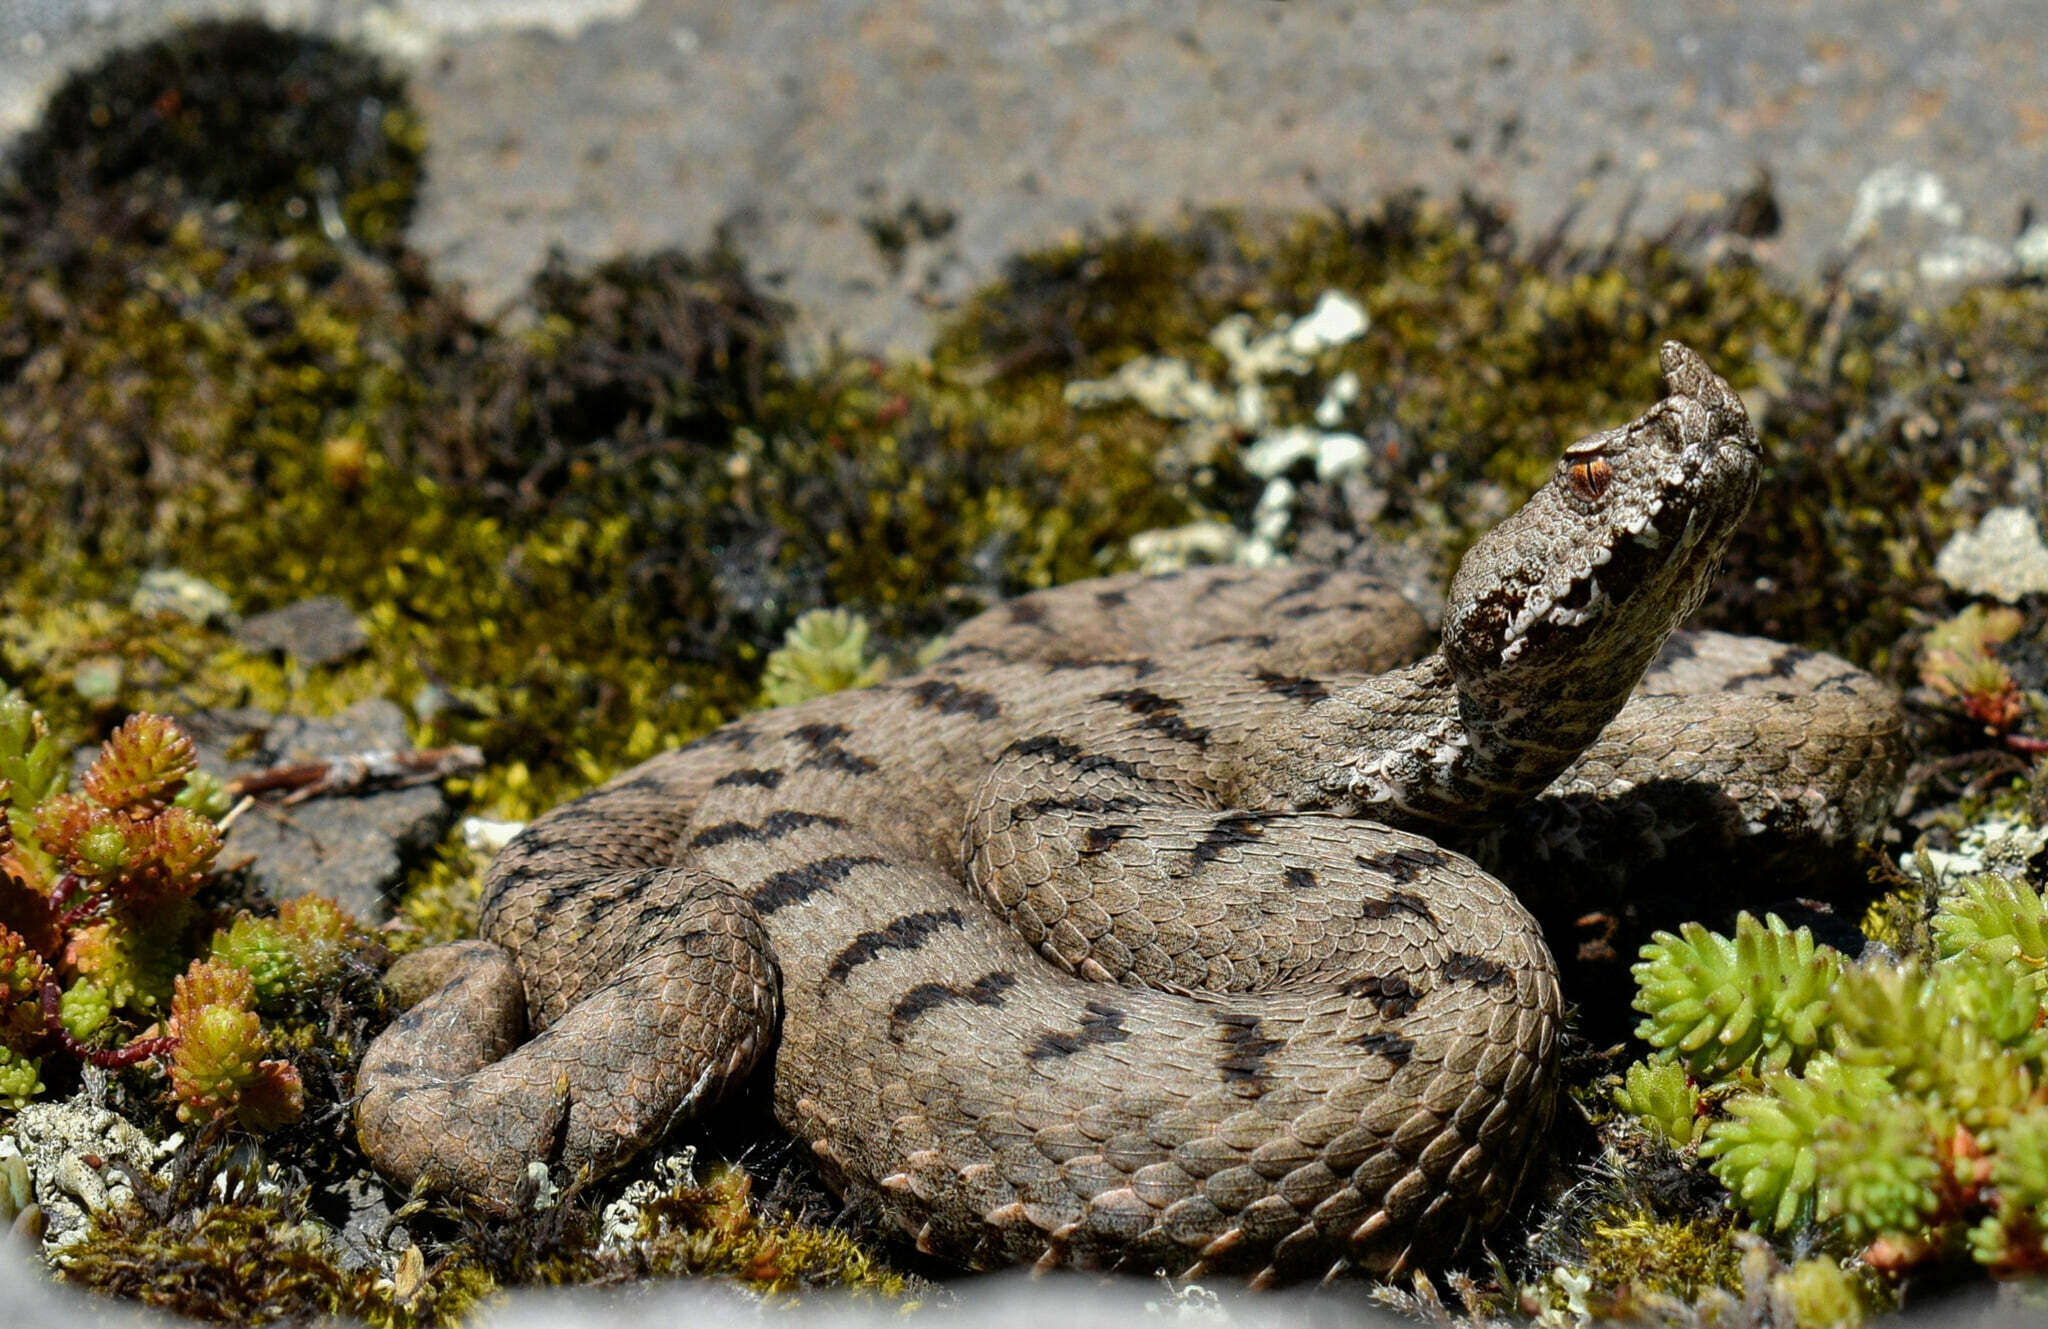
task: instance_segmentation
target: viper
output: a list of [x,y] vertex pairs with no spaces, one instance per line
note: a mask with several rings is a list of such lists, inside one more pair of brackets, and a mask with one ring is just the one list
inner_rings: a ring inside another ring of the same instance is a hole
[[[1112,577],[1022,596],[965,624],[923,673],[741,719],[537,819],[489,869],[479,937],[401,960],[391,983],[412,1004],[366,1052],[357,1120],[364,1149],[394,1180],[459,1189],[502,1211],[516,1204],[531,1169],[607,1172],[750,1076],[769,1076],[779,1125],[812,1151],[830,1183],[943,1259],[974,1269],[1018,1263],[1241,1274],[1263,1283],[1437,1261],[1504,1211],[1552,1115],[1563,1004],[1554,961],[1523,903],[1461,851],[1583,853],[1530,805],[1586,808],[1674,786],[1706,791],[1724,837],[1780,835],[1806,853],[1838,852],[1880,816],[1899,763],[1899,709],[1888,689],[1838,659],[1749,639],[1671,632],[1699,603],[1760,481],[1761,448],[1739,398],[1688,348],[1662,348],[1668,394],[1638,419],[1571,444],[1545,486],[1467,552],[1451,584],[1437,644],[1393,588],[1361,573],[1285,568]],[[1699,833],[1698,825],[1658,827],[1653,797],[1638,842]]]

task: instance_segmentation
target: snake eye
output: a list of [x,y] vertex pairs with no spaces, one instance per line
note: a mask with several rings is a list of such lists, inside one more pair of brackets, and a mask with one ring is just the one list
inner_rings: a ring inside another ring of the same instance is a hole
[[1566,474],[1568,484],[1579,497],[1588,502],[1597,502],[1609,492],[1613,478],[1612,467],[1606,459],[1599,457],[1573,461]]

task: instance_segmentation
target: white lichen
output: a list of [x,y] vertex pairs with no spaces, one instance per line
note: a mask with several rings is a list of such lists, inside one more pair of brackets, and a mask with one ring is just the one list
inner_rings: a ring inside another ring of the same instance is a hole
[[1899,163],[1873,172],[1858,185],[1854,205],[1844,233],[1844,243],[1850,247],[1876,236],[1888,216],[1899,215],[1928,220],[1949,231],[1963,225],[1963,208],[1954,200],[1943,177],[1932,171]]
[[528,824],[522,821],[501,820],[472,816],[463,819],[459,826],[465,849],[482,858],[495,858]]
[[2014,604],[2027,595],[2048,592],[2048,550],[2033,514],[2021,507],[1998,507],[1986,513],[1974,530],[1954,534],[1936,557],[1935,573],[1953,589],[1968,595],[1988,597]]
[[10,1134],[0,1138],[0,1157],[17,1156],[26,1164],[46,1223],[45,1248],[52,1252],[85,1238],[92,1212],[134,1201],[133,1191],[117,1161],[124,1162],[139,1175],[154,1175],[182,1142],[182,1135],[160,1143],[151,1141],[141,1129],[102,1105],[94,1088],[104,1091],[104,1073],[87,1071],[87,1087],[66,1101],[32,1103],[16,1114]]
[[1068,404],[1084,410],[1130,401],[1155,416],[1183,424],[1174,446],[1187,460],[1204,465],[1223,447],[1248,438],[1240,462],[1250,474],[1268,482],[1254,508],[1248,534],[1209,521],[1133,537],[1128,547],[1133,558],[1148,572],[1172,571],[1204,560],[1263,566],[1287,561],[1281,547],[1292,520],[1297,491],[1285,473],[1311,463],[1317,480],[1329,483],[1366,467],[1371,454],[1363,437],[1336,429],[1363,391],[1358,374],[1347,369],[1332,378],[1312,412],[1312,422],[1278,421],[1279,401],[1267,381],[1313,372],[1319,357],[1364,335],[1371,318],[1360,301],[1334,290],[1324,292],[1311,312],[1298,318],[1277,317],[1264,331],[1246,314],[1231,315],[1211,330],[1210,341],[1226,361],[1227,386],[1205,382],[1187,361],[1165,357],[1139,357],[1106,378],[1071,382],[1063,392]]
[[645,1211],[648,1206],[696,1183],[695,1171],[697,1152],[694,1146],[685,1146],[655,1160],[646,1170],[646,1175],[625,1187],[617,1199],[606,1205],[600,1216],[599,1249],[606,1253],[615,1254],[625,1251],[641,1238],[645,1225]]
[[1910,876],[1945,889],[1968,878],[1988,873],[2016,877],[2024,876],[2029,862],[2048,845],[2048,829],[2033,826],[2022,819],[1992,817],[1967,827],[1957,838],[1955,849],[1947,851],[1921,846],[1902,860],[1902,869]]

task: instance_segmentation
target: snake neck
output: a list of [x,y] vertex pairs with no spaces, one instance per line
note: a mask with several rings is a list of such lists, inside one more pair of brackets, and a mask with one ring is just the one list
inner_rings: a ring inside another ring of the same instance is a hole
[[1540,699],[1490,695],[1460,686],[1449,662],[1438,652],[1413,665],[1339,689],[1292,722],[1264,732],[1258,754],[1230,779],[1233,786],[1279,788],[1293,807],[1333,811],[1424,832],[1451,832],[1494,824],[1507,812],[1536,796],[1573,762],[1620,710],[1641,671],[1594,671],[1573,688],[1548,691]]

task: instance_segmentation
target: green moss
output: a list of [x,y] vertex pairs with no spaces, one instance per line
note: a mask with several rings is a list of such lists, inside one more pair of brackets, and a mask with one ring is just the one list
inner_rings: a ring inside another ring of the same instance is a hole
[[402,953],[475,935],[484,866],[466,846],[458,830],[438,847],[429,863],[414,875],[397,908],[390,943],[395,952]]
[[280,30],[251,19],[195,23],[70,75],[50,97],[40,121],[14,144],[7,164],[2,226],[26,227],[44,222],[71,196],[123,189],[163,192],[189,206],[232,205],[242,226],[271,235],[344,233],[359,243],[386,246],[403,233],[413,209],[424,146],[422,127],[399,81],[360,51],[311,33]]
[[1583,1270],[1605,1297],[1624,1304],[1655,1294],[1693,1302],[1708,1288],[1739,1288],[1738,1257],[1730,1242],[1728,1222],[1664,1218],[1643,1210],[1616,1208],[1594,1217],[1585,1241]]
[[[1304,313],[1330,288],[1362,300],[1373,323],[1366,336],[1328,355],[1321,374],[1297,381],[1288,410],[1305,419],[1326,377],[1350,369],[1367,387],[1355,413],[1376,444],[1373,478],[1390,490],[1382,527],[1388,534],[1426,533],[1447,569],[1471,538],[1546,478],[1565,442],[1633,415],[1658,389],[1652,346],[1667,336],[1689,341],[1739,387],[1749,387],[1796,339],[1802,305],[1744,261],[1699,265],[1676,240],[1649,241],[1598,254],[1562,246],[1536,252],[1520,243],[1502,214],[1469,200],[1451,207],[1401,195],[1358,217],[1311,216],[1275,224],[1214,213],[1180,233],[1111,235],[1017,261],[1003,284],[979,297],[934,349],[940,367],[965,374],[998,366],[1007,394],[1108,375],[1137,355],[1182,356],[1220,382],[1224,365],[1209,336],[1226,315],[1245,312],[1256,322]],[[1162,425],[1134,407],[1090,414],[1087,428],[1159,437]],[[1210,498],[1248,507],[1248,491],[1224,472]]]
[[644,1208],[639,1230],[627,1248],[631,1260],[652,1277],[719,1276],[768,1293],[788,1293],[811,1287],[838,1287],[867,1296],[898,1300],[911,1290],[912,1282],[880,1260],[866,1244],[848,1232],[789,1219],[766,1218],[751,1198],[752,1181],[745,1171],[728,1166],[714,1171],[703,1183],[685,1182]]
[[1810,1258],[1799,1261],[1771,1281],[1774,1297],[1790,1308],[1795,1329],[1860,1329],[1868,1317],[1868,1299],[1859,1281],[1835,1261],[1823,1258]]
[[243,1325],[311,1321],[347,1315],[391,1329],[455,1325],[498,1289],[496,1283],[478,1268],[457,1263],[410,1287],[347,1266],[332,1230],[309,1218],[266,1205],[207,1204],[163,1220],[139,1208],[96,1210],[89,1238],[69,1248],[60,1266],[66,1282],[216,1324]]
[[1705,612],[1709,621],[1834,649],[1882,668],[1906,663],[1898,644],[1918,615],[1941,610],[1945,593],[1930,573],[1934,556],[1957,528],[1994,503],[2031,502],[2013,481],[2044,461],[2048,431],[2048,286],[1976,287],[1942,310],[1917,310],[1841,294],[1811,315],[1791,376],[1759,423],[1773,453],[1766,480]]

